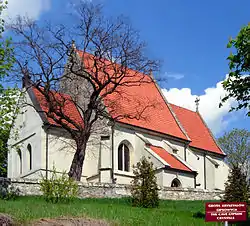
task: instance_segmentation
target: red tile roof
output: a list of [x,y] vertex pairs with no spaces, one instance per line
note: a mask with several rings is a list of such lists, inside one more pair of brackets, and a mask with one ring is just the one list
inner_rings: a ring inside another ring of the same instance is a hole
[[[117,121],[139,127],[158,132],[169,135],[186,140],[188,140],[170,111],[156,85],[149,76],[132,70],[131,68],[126,71],[127,75],[124,77],[123,82],[127,80],[134,82],[133,85],[118,86],[114,92],[104,98],[104,102],[111,116],[117,119]],[[93,55],[78,51],[78,54],[83,58],[85,70],[89,71],[90,74],[93,69]],[[109,68],[110,62],[104,60],[103,63],[109,65],[105,69],[110,72],[110,76],[116,76],[112,69]]]
[[[70,119],[71,119],[80,126],[84,125],[83,124],[83,121],[81,116],[77,108],[73,102],[70,96],[66,94],[54,93],[53,94],[54,99],[55,97],[56,102],[62,104],[63,107],[61,108],[63,113],[66,117],[70,117]],[[45,98],[43,94],[37,89],[33,87],[32,90],[43,112],[48,113],[49,111],[49,107],[48,103]],[[55,122],[51,117],[47,117],[46,113],[45,116],[51,125],[60,126],[60,125]],[[75,129],[75,126],[72,124],[68,122],[66,123],[73,129]],[[55,114],[53,115],[58,119],[60,119],[60,117]],[[67,121],[63,120],[61,121],[65,121],[66,122]]]
[[199,113],[189,110],[188,109],[171,104],[171,106],[174,112],[187,133],[191,140],[190,146],[197,148],[224,155],[223,151],[222,151],[216,143],[209,129],[205,124],[202,119]]
[[152,150],[159,156],[168,163],[170,167],[174,169],[186,171],[191,172],[193,171],[189,168],[175,157],[175,156],[166,151],[164,148],[156,146],[150,145],[150,149]]
[[[127,69],[128,76],[125,76],[124,81],[133,82],[133,85],[120,86],[116,88],[116,91],[104,97],[104,92],[100,93],[108,110],[110,115],[118,121],[123,123],[161,133],[186,140],[191,139],[191,146],[201,149],[224,155],[224,154],[218,146],[213,138],[211,133],[204,123],[199,114],[184,108],[171,104],[171,106],[177,118],[173,115],[157,86],[149,76],[135,71],[131,69]],[[62,98],[66,100],[63,110],[65,114],[73,119],[77,123],[80,125],[84,124],[82,118],[77,108],[71,100],[69,95],[57,93],[57,98]],[[103,83],[107,80],[107,76],[111,76],[111,77],[115,83],[117,78],[114,72],[114,64],[109,61],[104,59],[100,63],[104,65],[107,75],[103,72],[98,72],[98,80]],[[94,73],[93,60],[94,56],[90,54],[77,51],[80,57],[83,57],[85,70],[90,73]],[[34,89],[34,92],[41,106],[43,111],[48,111],[48,105],[42,94],[38,90]],[[188,137],[184,133],[177,122],[178,120],[187,133]],[[48,118],[49,123],[58,126],[53,119]],[[107,86],[107,90],[113,88],[113,82],[111,85]],[[104,66],[100,65],[100,69]],[[71,128],[75,128],[72,124]]]

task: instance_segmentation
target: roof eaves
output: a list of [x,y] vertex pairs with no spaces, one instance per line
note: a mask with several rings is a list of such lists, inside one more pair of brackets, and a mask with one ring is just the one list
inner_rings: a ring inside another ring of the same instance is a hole
[[191,142],[187,140],[187,139],[182,138],[172,135],[165,133],[150,129],[135,125],[124,122],[122,122],[116,121],[116,124],[129,128],[131,128],[134,132],[135,128],[144,132],[145,133],[150,134],[148,135],[160,136],[164,139],[167,139],[165,138],[171,139],[177,141],[187,142],[188,141],[189,143]]
[[199,174],[195,171],[190,171],[179,169],[173,168],[169,166],[165,167],[166,170],[168,170],[176,172],[176,171],[179,172],[190,174],[195,175],[193,176],[197,176]]
[[220,153],[213,151],[205,149],[199,148],[201,147],[192,146],[192,144],[190,144],[189,147],[193,149],[195,149],[195,151],[203,152],[204,154],[204,152],[207,153],[214,154],[214,155],[222,157],[223,155],[223,158],[227,156],[226,154]]

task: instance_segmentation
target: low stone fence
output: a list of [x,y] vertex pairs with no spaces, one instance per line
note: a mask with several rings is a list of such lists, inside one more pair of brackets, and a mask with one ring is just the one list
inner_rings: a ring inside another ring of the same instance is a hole
[[[79,183],[79,198],[118,198],[130,196],[130,186],[128,185],[109,184],[87,183]],[[186,188],[175,188],[165,187],[160,189],[159,194],[161,199],[170,200],[220,200],[223,195],[223,191],[212,191],[200,189]],[[21,195],[42,195],[40,189],[39,180],[15,179],[11,180],[11,184],[14,188],[18,188]]]

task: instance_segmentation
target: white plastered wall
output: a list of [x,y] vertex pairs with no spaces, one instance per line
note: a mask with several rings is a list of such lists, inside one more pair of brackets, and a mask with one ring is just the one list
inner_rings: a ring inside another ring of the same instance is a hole
[[[52,170],[54,165],[55,166],[57,172],[64,172],[68,173],[72,162],[75,151],[75,146],[74,141],[69,138],[61,136],[56,135],[53,130],[53,134],[49,133],[49,143],[48,154],[49,152],[48,159],[48,170]],[[86,181],[87,178],[95,175],[99,173],[98,168],[100,164],[99,161],[100,161],[99,157],[100,143],[96,142],[96,144],[87,146],[85,158],[83,166],[82,181]],[[46,155],[43,155],[44,159],[43,158],[44,165],[46,161]]]
[[198,188],[204,189],[204,157],[203,153],[197,152],[194,151],[189,148],[186,149],[187,157],[187,162],[196,170],[198,174],[196,178],[196,184],[200,184],[201,185],[196,187]]
[[[8,142],[9,147],[8,160],[8,178],[15,178],[24,177],[27,175],[40,169],[42,164],[42,157],[41,152],[42,146],[42,142],[41,138],[43,131],[42,127],[43,123],[39,115],[33,107],[27,106],[22,109],[22,113],[18,114],[14,124],[15,125],[12,129],[10,138]],[[29,155],[27,147],[30,143],[32,150],[32,168],[30,171],[29,164],[30,164],[29,159]],[[16,149],[20,148],[22,157],[22,172],[20,175],[20,159]],[[27,93],[25,96],[27,103],[32,103]],[[13,132],[18,131],[17,139],[13,139]]]
[[192,188],[194,188],[194,175],[189,173],[177,172],[179,171],[174,172],[169,170],[165,170],[161,173],[163,173],[163,183],[164,187],[171,187],[172,180],[173,181],[176,177],[181,183],[181,187]]
[[219,158],[213,157],[214,160],[219,164],[217,168],[215,168],[215,179],[214,177],[215,183],[215,189],[225,190],[225,182],[227,181],[229,172],[230,170],[229,166],[221,159]]

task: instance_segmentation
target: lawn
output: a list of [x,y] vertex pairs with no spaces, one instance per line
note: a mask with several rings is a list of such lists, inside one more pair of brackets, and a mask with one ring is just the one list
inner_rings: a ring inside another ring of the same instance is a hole
[[204,201],[161,201],[159,208],[153,209],[145,209],[132,207],[129,203],[128,199],[78,199],[71,203],[67,204],[53,204],[45,202],[41,197],[20,197],[14,201],[6,201],[0,200],[0,213],[6,213],[12,215],[20,222],[26,222],[34,219],[45,218],[53,218],[63,216],[69,216],[88,217],[98,219],[105,219],[119,225],[155,225],[165,225],[163,226],[171,225],[175,226],[180,225],[189,225],[187,226],[196,225],[216,225],[212,223],[205,223],[203,218],[194,218],[193,214],[199,211],[204,212]]

